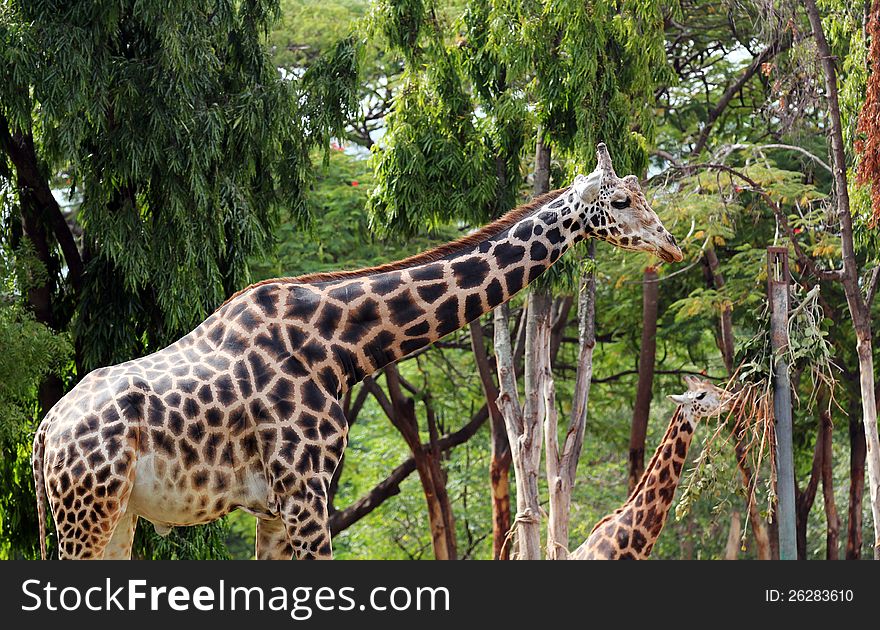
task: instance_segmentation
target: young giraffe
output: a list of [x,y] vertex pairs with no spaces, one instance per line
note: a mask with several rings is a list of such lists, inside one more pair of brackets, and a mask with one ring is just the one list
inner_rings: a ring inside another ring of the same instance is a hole
[[634,176],[617,178],[604,144],[598,145],[598,167],[589,177],[577,176],[571,187],[547,194],[463,239],[402,261],[364,270],[278,279],[257,283],[233,296],[196,329],[171,346],[148,356],[90,373],[49,411],[34,437],[33,468],[38,496],[41,542],[45,545],[45,499],[50,501],[62,558],[128,558],[137,517],[150,520],[161,534],[173,526],[206,523],[239,508],[258,516],[256,554],[260,558],[331,558],[326,491],[347,441],[347,426],[339,401],[344,392],[368,375],[450,333],[509,299],[554,263],[570,245],[592,236],[622,248],[653,253],[667,261],[681,261],[681,251],[646,201]]
[[728,408],[733,399],[730,394],[708,382],[686,375],[688,391],[681,395],[672,395],[668,397],[678,404],[666,433],[636,486],[623,506],[597,523],[589,537],[569,558],[577,560],[640,560],[648,557],[665,524],[681,474],[695,426],[700,418],[720,413]]

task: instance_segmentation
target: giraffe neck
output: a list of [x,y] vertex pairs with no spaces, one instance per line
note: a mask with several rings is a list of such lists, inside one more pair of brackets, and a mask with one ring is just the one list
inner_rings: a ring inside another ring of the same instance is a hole
[[674,413],[664,438],[656,450],[638,484],[622,507],[598,522],[587,539],[570,557],[576,559],[643,559],[648,557],[665,523],[682,471],[689,446],[693,437],[694,419],[679,406]]
[[633,512],[633,523],[642,527],[646,532],[647,542],[645,553],[649,553],[665,524],[682,472],[688,450],[694,434],[694,420],[679,407],[675,411],[665,435],[648,464],[642,477],[622,509]]
[[426,346],[458,329],[512,297],[555,263],[569,247],[606,225],[605,213],[586,203],[570,188],[496,233],[490,234],[436,260],[356,277],[295,285],[286,301],[294,317],[302,317],[305,310],[310,322],[330,347],[339,365],[339,393],[386,365]]

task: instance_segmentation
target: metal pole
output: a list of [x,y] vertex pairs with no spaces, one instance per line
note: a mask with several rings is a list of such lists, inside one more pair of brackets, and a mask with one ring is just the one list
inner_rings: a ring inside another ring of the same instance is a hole
[[774,355],[773,364],[774,411],[776,440],[777,510],[780,560],[797,560],[795,493],[793,460],[791,391],[787,363],[783,354],[788,345],[789,287],[788,248],[768,247],[768,296],[771,314],[771,347]]

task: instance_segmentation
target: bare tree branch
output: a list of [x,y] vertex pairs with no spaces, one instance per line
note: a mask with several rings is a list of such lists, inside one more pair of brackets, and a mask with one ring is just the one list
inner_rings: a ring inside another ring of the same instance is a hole
[[[331,534],[335,535],[349,527],[381,505],[389,498],[400,493],[400,485],[410,474],[416,470],[415,456],[410,456],[372,489],[346,508],[334,512],[330,517]],[[440,437],[437,441],[437,448],[444,453],[465,442],[475,435],[489,417],[488,408],[485,404],[471,418],[468,423],[458,430]],[[423,445],[423,449],[429,448]]]
[[694,156],[699,155],[705,147],[712,129],[714,125],[735,96],[739,93],[753,76],[761,69],[762,65],[779,54],[787,51],[798,39],[786,39],[781,41],[778,39],[770,43],[746,68],[737,80],[726,89],[717,103],[708,113],[704,124],[697,138],[692,152]]

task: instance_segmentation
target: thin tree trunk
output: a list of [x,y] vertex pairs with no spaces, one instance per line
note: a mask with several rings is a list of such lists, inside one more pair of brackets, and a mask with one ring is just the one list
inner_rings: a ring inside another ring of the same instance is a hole
[[[806,559],[807,547],[807,528],[809,514],[814,504],[819,482],[821,477],[823,461],[825,432],[820,418],[818,431],[815,444],[810,477],[806,488],[801,492],[796,489],[796,525],[797,559],[802,560]],[[817,403],[819,407],[822,403]]]
[[550,147],[544,141],[543,134],[543,129],[539,127],[536,138],[535,168],[533,186],[533,194],[536,196],[546,193],[550,190],[550,174],[551,154]]
[[[734,361],[735,347],[732,326],[732,307],[726,303],[722,308],[719,318],[719,327],[716,339],[728,375],[732,375],[734,368]],[[707,284],[712,288],[719,290],[725,286],[725,280],[719,268],[720,264],[713,247],[707,247],[704,253],[704,259],[707,271]]]
[[874,559],[880,559],[880,442],[877,425],[877,408],[875,399],[870,312],[861,293],[858,268],[854,250],[852,218],[847,186],[846,163],[834,56],[826,40],[820,15],[815,0],[803,0],[816,41],[819,57],[824,74],[830,124],[831,151],[837,212],[840,225],[843,268],[841,277],[856,337],[860,372],[860,385],[866,441],[866,456],[869,485],[869,496],[874,526]]
[[522,447],[520,451],[522,477],[517,477],[518,490],[521,480],[525,485],[526,512],[522,516],[530,520],[526,524],[531,527],[525,545],[520,544],[521,559],[537,559],[541,558],[540,543],[540,509],[538,484],[542,446],[542,429],[547,411],[545,395],[545,389],[550,369],[549,353],[551,296],[548,290],[536,288],[530,291],[528,298],[528,316],[526,324],[523,419]]
[[[32,245],[36,256],[48,271],[46,283],[32,286],[27,293],[27,302],[36,320],[53,330],[59,330],[52,303],[53,285],[52,260],[47,232],[42,221],[38,220],[39,210],[38,201],[28,188],[22,187],[19,197],[24,233]],[[46,374],[38,388],[38,398],[41,414],[45,414],[60,400],[64,393],[62,380],[53,374]]]
[[858,415],[858,403],[855,397],[850,397],[853,402],[849,410],[850,473],[848,520],[847,538],[845,556],[847,560],[860,560],[863,541],[863,526],[862,509],[865,480],[866,446],[864,429]]
[[733,511],[731,514],[731,519],[725,551],[725,560],[737,560],[741,545],[741,523],[739,511]]
[[556,364],[556,358],[561,347],[573,302],[573,297],[567,294],[556,299],[552,310],[550,351],[551,365]]
[[778,524],[778,520],[776,516],[777,508],[776,502],[774,501],[772,506],[773,516],[768,526],[768,537],[771,560],[779,560],[780,556],[779,549]]
[[[545,380],[550,371],[551,296],[547,290],[534,288],[528,294],[523,346],[517,343],[517,350],[524,348],[524,405],[520,406],[517,393],[515,364],[517,359],[511,346],[508,324],[509,312],[507,304],[495,310],[495,348],[500,390],[497,404],[505,423],[516,480],[517,500],[517,514],[514,522],[517,536],[517,559],[537,559],[541,558],[540,537],[540,508],[538,490],[538,481],[542,441],[542,426],[545,414]],[[539,128],[537,135],[533,192],[536,196],[549,191],[551,149],[544,143],[543,130]]]
[[823,437],[823,449],[821,473],[826,520],[826,560],[839,560],[839,543],[840,521],[835,503],[833,483],[833,425],[830,411],[826,406],[821,413],[821,418]]
[[437,428],[436,417],[430,397],[426,395],[424,399],[429,433],[429,452],[431,456],[428,460],[434,488],[440,508],[446,547],[448,551],[448,559],[453,560],[457,558],[457,548],[455,527],[453,511],[447,489],[447,477],[441,463],[441,453],[439,445],[439,433]]
[[[545,420],[546,468],[549,491],[549,512],[547,536],[547,559],[563,560],[568,558],[569,527],[571,496],[576,479],[578,462],[582,450],[592,373],[592,358],[595,345],[595,278],[592,272],[582,276],[579,286],[578,303],[579,338],[579,352],[571,414],[560,455],[558,436],[558,419],[555,396],[555,385],[548,366],[545,384]],[[593,245],[591,241],[589,256],[593,257]]]
[[870,324],[867,323],[868,337],[860,340],[857,348],[860,366],[860,387],[862,394],[863,420],[863,427],[865,432],[866,450],[865,456],[866,460],[869,485],[869,502],[871,506],[874,528],[873,558],[880,561],[880,441],[878,437],[876,402],[873,396],[866,392],[873,392],[874,386],[872,348],[870,336]]
[[637,387],[635,407],[633,412],[629,451],[629,492],[631,493],[644,472],[644,460],[645,446],[652,394],[656,354],[656,338],[659,296],[658,276],[656,268],[650,266],[645,269],[643,277],[643,311],[641,345],[638,368],[639,373]]
[[[538,467],[540,460],[541,434],[541,423],[526,423],[525,414],[519,400],[513,352],[508,326],[509,306],[505,303],[496,309],[494,318],[495,350],[499,384],[498,407],[505,422],[516,481],[517,514],[513,524],[516,533],[517,559],[540,559],[540,511],[537,488]],[[533,297],[530,293],[526,326],[526,378],[528,382],[535,379],[528,374],[534,369],[534,357],[536,325],[533,310]]]

